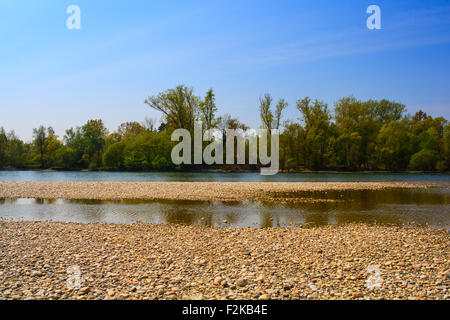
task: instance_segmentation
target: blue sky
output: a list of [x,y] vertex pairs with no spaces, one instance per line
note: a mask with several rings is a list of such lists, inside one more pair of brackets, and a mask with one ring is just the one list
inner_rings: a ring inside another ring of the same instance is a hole
[[[52,126],[61,137],[65,129],[83,124],[89,119],[102,118],[111,131],[124,121],[142,121],[146,117],[161,117],[142,102],[146,97],[180,84],[193,86],[197,94],[203,95],[210,87],[215,90],[220,114],[228,113],[254,128],[259,127],[258,98],[268,91],[275,99],[284,98],[290,103],[284,118],[294,120],[299,117],[294,101],[305,96],[322,99],[331,106],[340,97],[351,95],[361,99],[391,99],[406,104],[410,114],[421,108],[433,116],[443,115],[450,120],[450,3],[446,1],[240,1],[167,1],[1,0],[0,5],[0,125],[9,130],[14,129],[20,137],[30,141],[33,128],[41,125]],[[66,25],[66,8],[73,3],[81,8],[81,30],[67,30]],[[366,8],[372,4],[380,5],[382,30],[366,29]]]

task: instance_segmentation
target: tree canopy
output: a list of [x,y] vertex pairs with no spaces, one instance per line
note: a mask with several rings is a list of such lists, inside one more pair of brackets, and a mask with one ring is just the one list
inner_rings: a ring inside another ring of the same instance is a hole
[[[421,110],[412,115],[407,114],[405,105],[388,99],[363,101],[351,96],[342,98],[335,102],[333,110],[323,101],[306,97],[296,100],[299,121],[283,121],[283,112],[289,105],[281,97],[275,105],[272,96],[267,92],[259,100],[258,108],[262,129],[280,129],[280,169],[285,170],[407,170],[450,171],[450,124],[442,117],[434,118]],[[248,126],[229,114],[217,115],[218,110],[213,89],[208,90],[203,98],[194,94],[193,88],[181,85],[147,98],[144,103],[163,114],[160,122],[152,118],[122,123],[115,131],[109,133],[101,119],[89,120],[82,126],[68,129],[61,140],[51,127],[41,126],[33,130],[33,142],[26,143],[19,139],[13,131],[7,132],[0,126],[0,167],[35,168],[130,170],[169,170],[180,169],[171,162],[171,150],[174,145],[170,137],[174,129],[181,128],[193,131],[195,121],[202,121],[205,129],[217,128],[226,136],[226,129],[249,130]],[[246,153],[249,154],[249,144],[246,140]]]

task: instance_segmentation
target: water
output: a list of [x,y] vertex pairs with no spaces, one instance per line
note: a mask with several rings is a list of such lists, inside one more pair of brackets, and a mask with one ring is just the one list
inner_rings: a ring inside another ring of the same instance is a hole
[[387,225],[402,225],[414,222],[428,227],[449,229],[450,219],[450,188],[432,188],[430,189],[409,189],[342,191],[321,191],[272,194],[275,200],[264,202],[174,201],[121,200],[117,201],[46,199],[0,199],[0,219],[11,220],[52,221],[91,223],[91,222],[114,223],[171,223],[191,225],[221,227],[249,227],[258,228],[296,226],[300,224],[308,226],[353,223],[377,223]]
[[321,182],[330,181],[394,181],[417,182],[433,182],[448,183],[450,180],[450,174],[446,174],[394,173],[282,173],[272,176],[262,176],[258,172],[244,173],[200,172],[90,172],[68,171],[0,171],[0,181],[241,181],[245,182],[270,181],[317,181]]
[[[154,223],[172,223],[219,227],[254,227],[258,228],[284,226],[337,224],[359,222],[401,225],[413,222],[439,228],[449,229],[450,219],[449,190],[450,174],[378,173],[281,173],[274,176],[262,176],[258,173],[188,172],[88,172],[66,171],[0,171],[0,180],[17,181],[250,181],[399,181],[432,183],[442,187],[423,190],[347,191],[307,192],[272,194],[274,201],[258,202],[178,201],[105,201],[50,199],[0,199],[0,218],[10,220],[23,220],[77,222],[133,223],[137,222]],[[299,198],[306,198],[314,201],[298,201]]]

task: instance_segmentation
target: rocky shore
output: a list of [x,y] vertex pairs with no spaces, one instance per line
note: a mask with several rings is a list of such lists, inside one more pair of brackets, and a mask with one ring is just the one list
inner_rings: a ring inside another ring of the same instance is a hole
[[[136,224],[132,225],[56,223],[50,222],[0,222],[0,299],[449,299],[448,289],[450,276],[448,231],[419,228],[403,228],[353,224],[313,228],[229,229],[218,229],[176,225]],[[80,270],[79,287],[73,284],[74,270]],[[99,183],[104,191],[101,196],[112,196],[106,185]],[[10,195],[18,195],[19,183]],[[40,189],[36,188],[30,195],[34,197]],[[61,196],[67,197],[66,190],[61,190]],[[0,191],[5,197],[5,183]],[[49,184],[54,191],[58,184]],[[92,191],[85,190],[84,197]]]
[[398,188],[426,188],[430,185],[414,183],[394,182],[48,182],[0,181],[0,198],[30,198],[53,199],[81,199],[104,200],[137,199],[151,200],[155,199],[178,200],[203,200],[234,201],[267,199],[275,193],[308,191],[347,190],[376,190]]

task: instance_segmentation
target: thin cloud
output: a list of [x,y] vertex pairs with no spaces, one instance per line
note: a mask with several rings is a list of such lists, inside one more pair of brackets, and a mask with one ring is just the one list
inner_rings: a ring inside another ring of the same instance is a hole
[[272,65],[291,63],[299,63],[315,61],[329,58],[372,53],[439,44],[450,43],[449,29],[450,25],[450,7],[440,7],[403,13],[399,15],[382,20],[382,30],[370,31],[364,28],[355,28],[318,34],[293,42],[283,44],[260,51],[251,52],[245,57],[228,59],[227,62],[233,64],[261,64]]

